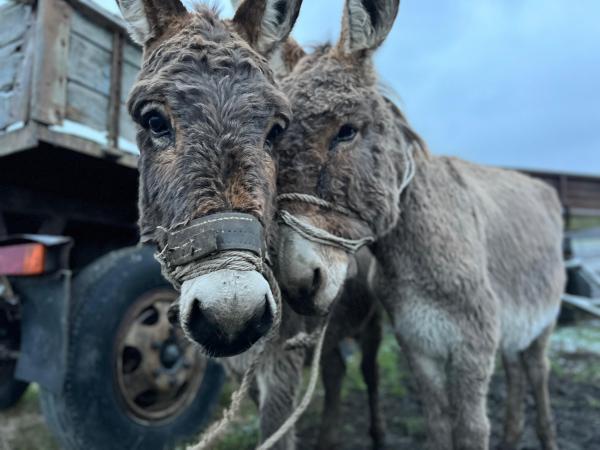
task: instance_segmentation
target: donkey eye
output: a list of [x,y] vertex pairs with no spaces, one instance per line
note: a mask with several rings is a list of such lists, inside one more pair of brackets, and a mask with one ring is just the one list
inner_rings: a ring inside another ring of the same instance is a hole
[[337,135],[334,138],[331,143],[331,148],[335,147],[338,143],[343,142],[349,142],[353,140],[357,135],[358,131],[353,125],[349,124],[344,124],[339,130]]
[[142,121],[142,126],[145,128],[150,130],[152,134],[158,137],[166,135],[170,132],[170,125],[168,121],[164,116],[164,115],[157,111],[151,111],[144,115]]
[[265,145],[268,147],[272,147],[274,143],[283,132],[284,131],[284,127],[279,123],[275,123],[270,130],[265,140]]

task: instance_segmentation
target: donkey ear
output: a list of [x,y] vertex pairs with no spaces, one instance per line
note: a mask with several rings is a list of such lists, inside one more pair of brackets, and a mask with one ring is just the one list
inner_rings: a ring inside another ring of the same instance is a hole
[[153,39],[159,38],[166,30],[174,18],[186,15],[187,11],[180,0],[117,0],[117,3],[126,22],[131,36],[134,41],[141,45],[145,45]]
[[399,9],[400,0],[346,0],[340,41],[338,45],[342,52],[349,54],[362,51],[372,51],[378,48],[384,41],[391,29]]
[[268,59],[270,66],[277,78],[282,78],[291,73],[296,65],[306,54],[303,48],[292,37],[288,37],[281,45],[277,46]]
[[[269,56],[278,45],[282,43],[289,35],[298,16],[302,2],[302,0],[243,0],[237,10],[233,19],[233,23],[236,28],[252,47],[264,56]],[[237,0],[232,0],[234,4]]]

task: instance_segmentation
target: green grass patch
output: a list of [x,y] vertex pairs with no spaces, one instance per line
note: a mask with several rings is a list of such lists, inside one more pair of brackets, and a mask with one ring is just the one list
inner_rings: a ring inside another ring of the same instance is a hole
[[596,227],[600,227],[600,217],[589,217],[578,216],[570,218],[568,230],[577,230]]
[[[403,397],[406,393],[406,385],[409,375],[404,359],[401,354],[400,348],[393,334],[388,330],[386,330],[378,355],[379,375],[379,382],[380,392],[385,392],[398,397]],[[366,386],[363,379],[360,367],[362,355],[359,349],[355,347],[354,351],[347,361],[347,371],[342,391],[343,399],[352,391],[366,391]]]

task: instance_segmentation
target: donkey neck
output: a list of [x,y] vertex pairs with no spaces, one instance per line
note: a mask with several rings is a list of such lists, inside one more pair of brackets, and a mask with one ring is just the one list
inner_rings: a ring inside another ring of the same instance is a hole
[[456,217],[469,212],[456,210],[459,204],[467,207],[469,194],[460,173],[455,166],[452,158],[433,156],[426,157],[415,156],[416,172],[414,177],[400,197],[399,204],[400,211],[397,222],[386,236],[380,237],[374,245],[374,254],[379,264],[385,271],[400,272],[406,269],[405,264],[420,266],[429,264],[430,255],[433,249],[437,253],[447,236],[455,232]]

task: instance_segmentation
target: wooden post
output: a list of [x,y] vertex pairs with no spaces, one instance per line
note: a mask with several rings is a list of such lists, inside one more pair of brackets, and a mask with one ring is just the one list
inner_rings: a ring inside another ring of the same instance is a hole
[[568,199],[568,187],[567,176],[562,173],[559,177],[559,187],[558,191],[560,200],[563,206],[564,216],[564,226],[566,230],[570,229],[571,225],[571,216],[570,205]]
[[38,0],[35,27],[35,42],[31,104],[31,118],[45,124],[60,124],[65,116],[68,55],[69,43],[69,31],[72,12],[72,7],[63,0]]
[[109,145],[115,148],[119,148],[119,136],[120,132],[119,128],[121,91],[123,67],[123,55],[124,37],[119,30],[113,33],[113,44],[111,70],[111,83],[109,105],[108,135]]

